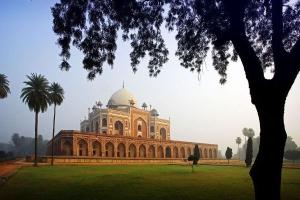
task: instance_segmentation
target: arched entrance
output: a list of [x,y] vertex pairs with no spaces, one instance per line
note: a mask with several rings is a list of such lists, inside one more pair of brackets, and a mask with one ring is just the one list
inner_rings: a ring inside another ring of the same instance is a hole
[[114,125],[114,134],[124,135],[123,134],[123,125],[121,121],[116,121]]
[[134,136],[136,137],[140,137],[147,138],[148,132],[147,124],[146,124],[145,120],[140,117],[134,120]]
[[202,148],[199,149],[200,157],[201,159],[203,156],[202,152]]
[[146,158],[146,149],[144,145],[142,145],[144,144],[140,145],[139,150],[139,157],[144,158]]
[[214,158],[217,158],[217,151],[218,150],[214,149]]
[[188,158],[191,154],[191,148],[189,146],[187,149],[187,156]]
[[72,155],[72,146],[71,142],[67,141],[65,141],[63,145],[63,155],[70,156]]
[[165,140],[166,140],[166,129],[165,128],[161,128],[160,131],[160,139]]
[[185,158],[185,151],[184,147],[181,147],[180,150],[180,156],[181,158]]
[[106,146],[106,157],[114,157],[114,146],[111,142],[107,142],[109,143],[106,143],[105,148]]
[[207,149],[205,147],[204,152],[204,158],[208,158]]
[[99,156],[97,157],[101,156],[101,145],[98,141],[94,141],[92,144],[93,150],[92,155],[95,156]]
[[88,148],[87,143],[86,141],[81,139],[80,141],[79,139],[78,145],[79,149],[78,147],[78,155],[81,156],[88,156]]
[[120,143],[118,146],[117,158],[118,157],[126,157],[125,151],[126,153],[125,146],[123,143]]
[[133,158],[136,157],[136,148],[134,144],[130,144],[129,149],[129,157]]
[[159,158],[163,158],[164,156],[163,148],[164,147],[160,146],[158,148],[158,153],[157,157]]
[[179,158],[178,150],[179,149],[175,146],[173,150],[173,151],[174,156],[173,154],[174,158]]
[[171,149],[168,145],[166,148],[166,154],[165,152],[166,158],[171,158],[172,154],[171,156]]
[[212,158],[212,149],[209,149],[209,158]]
[[155,147],[152,145],[150,145],[148,149],[148,157],[151,158],[155,158]]

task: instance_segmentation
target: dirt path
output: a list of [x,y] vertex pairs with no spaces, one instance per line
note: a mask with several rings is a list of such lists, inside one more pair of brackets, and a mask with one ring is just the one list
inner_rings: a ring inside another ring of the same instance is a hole
[[12,176],[17,170],[23,166],[22,161],[18,160],[16,161],[9,161],[1,163],[0,164],[0,183],[2,183],[8,180],[8,178]]

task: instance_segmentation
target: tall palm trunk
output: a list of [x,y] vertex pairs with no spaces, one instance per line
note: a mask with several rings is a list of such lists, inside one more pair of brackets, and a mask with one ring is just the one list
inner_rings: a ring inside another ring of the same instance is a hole
[[38,165],[37,158],[37,154],[38,138],[38,113],[36,110],[35,115],[35,153],[34,162],[34,166],[37,167]]
[[238,157],[240,161],[240,156],[239,143],[238,145]]
[[55,124],[56,110],[56,104],[54,104],[54,112],[53,121],[53,125],[52,140],[52,155],[51,164],[53,167],[54,161],[54,140],[55,128]]

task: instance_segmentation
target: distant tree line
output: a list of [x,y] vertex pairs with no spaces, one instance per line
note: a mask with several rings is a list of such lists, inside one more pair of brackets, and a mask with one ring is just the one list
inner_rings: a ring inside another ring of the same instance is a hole
[[[288,151],[300,151],[300,149],[291,136],[288,136],[286,142],[284,150],[285,154]],[[244,143],[240,149],[239,147],[239,149],[233,157],[234,159],[238,159],[240,157],[240,160],[245,160],[246,158],[246,154],[247,144]],[[259,149],[260,140],[260,137],[259,136],[257,137],[253,137],[252,140],[253,159],[253,161],[256,157]],[[292,159],[288,159],[286,156],[283,158],[290,160]],[[239,155],[240,153],[240,156]]]
[[[8,143],[0,143],[0,157],[2,158],[7,157],[7,156],[11,158],[12,156],[17,157],[23,157],[27,155],[31,155],[34,154],[34,138],[30,137],[23,136],[17,133],[14,133],[11,138],[11,141]],[[44,140],[41,134],[38,137],[38,144],[39,142],[38,151],[38,155],[41,156],[45,155],[46,153],[48,140]]]

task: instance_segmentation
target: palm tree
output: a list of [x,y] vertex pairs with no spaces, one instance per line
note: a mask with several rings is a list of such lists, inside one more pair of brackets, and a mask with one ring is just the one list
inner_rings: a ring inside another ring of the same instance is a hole
[[245,145],[246,143],[246,137],[248,137],[248,129],[247,128],[243,128],[243,130],[242,131],[245,138]]
[[62,87],[57,83],[53,82],[50,86],[49,88],[50,96],[50,100],[53,105],[54,103],[54,109],[53,124],[52,141],[52,154],[51,165],[53,165],[54,149],[54,141],[55,125],[56,107],[57,105],[61,105],[62,101],[63,103],[64,95],[64,91]]
[[26,85],[22,90],[20,98],[21,98],[24,103],[28,105],[30,111],[34,111],[35,113],[35,151],[34,166],[37,166],[37,153],[38,125],[38,116],[39,112],[44,112],[48,109],[47,108],[50,103],[49,93],[48,90],[49,88],[47,79],[42,75],[38,75],[33,73],[31,75],[27,75],[28,81],[23,82]]
[[240,159],[240,154],[239,145],[240,145],[242,141],[240,137],[238,137],[236,138],[236,142],[238,145],[238,151],[239,161]]
[[8,94],[9,93],[10,93],[9,85],[9,81],[7,80],[7,76],[3,74],[0,74],[0,99],[6,98]]

